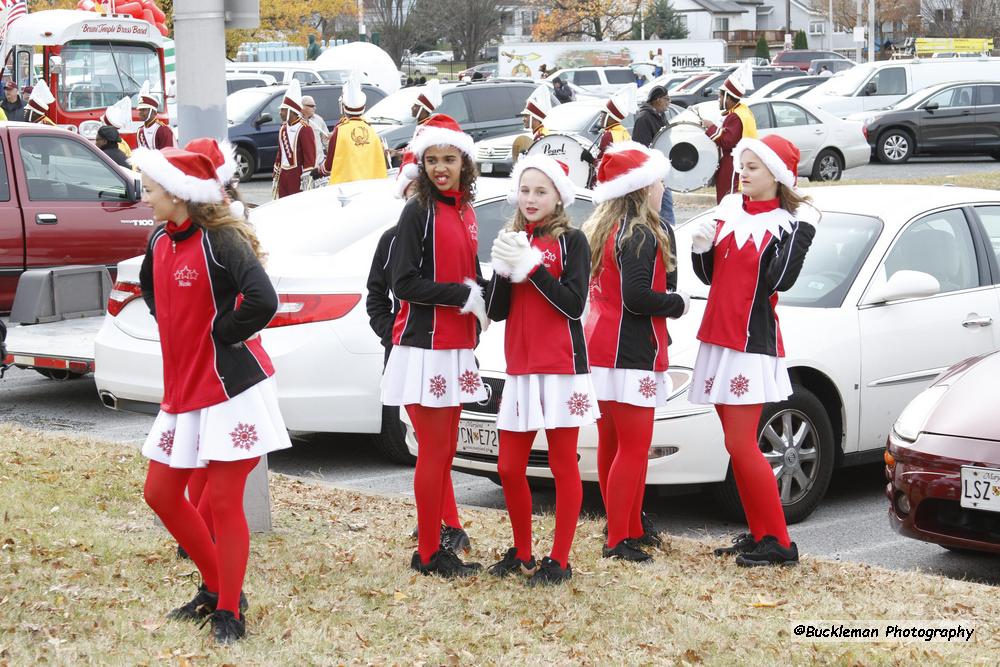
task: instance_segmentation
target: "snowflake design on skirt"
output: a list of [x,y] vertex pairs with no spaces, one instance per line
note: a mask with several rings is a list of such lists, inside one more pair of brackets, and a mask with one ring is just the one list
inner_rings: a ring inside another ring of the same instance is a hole
[[730,392],[738,397],[740,397],[747,393],[749,389],[749,380],[741,374],[740,374],[730,380]]
[[648,399],[653,398],[656,394],[656,383],[652,376],[648,376],[639,380],[639,393]]
[[574,392],[567,402],[568,409],[570,414],[581,417],[585,416],[591,407],[591,403],[588,394],[580,392]]
[[240,422],[233,431],[229,433],[234,447],[240,449],[250,451],[254,445],[259,439],[255,425],[251,424],[246,424]]
[[707,395],[711,393],[712,388],[714,384],[714,376],[705,380],[704,387],[704,393]]
[[171,456],[174,442],[175,429],[171,429],[161,433],[159,440],[158,446],[167,456]]
[[446,392],[447,383],[445,379],[442,375],[438,374],[429,379],[429,390],[431,394],[437,398],[441,398]]
[[468,394],[475,394],[481,383],[479,374],[471,370],[465,370],[459,377],[459,383],[461,391]]

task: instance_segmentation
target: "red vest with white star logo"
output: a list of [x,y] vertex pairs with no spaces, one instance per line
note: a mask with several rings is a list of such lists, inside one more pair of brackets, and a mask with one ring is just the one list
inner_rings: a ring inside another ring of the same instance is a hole
[[179,414],[221,403],[274,374],[273,366],[256,333],[267,325],[277,310],[277,295],[263,268],[247,242],[230,229],[208,231],[189,222],[179,226],[161,226],[152,235],[139,275],[143,297],[157,322],[162,353],[164,393],[161,408],[168,413]]

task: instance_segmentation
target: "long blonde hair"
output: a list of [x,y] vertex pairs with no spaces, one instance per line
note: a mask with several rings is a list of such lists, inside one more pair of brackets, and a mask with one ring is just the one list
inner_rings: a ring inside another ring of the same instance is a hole
[[[571,227],[571,221],[564,208],[561,202],[558,202],[554,211],[546,220],[544,226],[539,231],[552,238],[557,239]],[[526,230],[528,222],[518,206],[511,220],[505,228],[508,231],[517,232]]]
[[261,247],[254,230],[246,220],[234,217],[225,203],[201,203],[187,202],[188,215],[192,221],[207,230],[221,230],[229,228],[248,243],[259,260],[263,262],[267,255]]
[[608,201],[599,205],[590,218],[584,223],[583,228],[591,248],[591,275],[596,278],[600,273],[607,240],[619,223],[626,221],[628,226],[619,240],[623,243],[635,233],[636,228],[642,226],[647,228],[657,240],[664,263],[668,271],[673,270],[674,266],[669,235],[662,227],[658,213],[650,208],[648,201],[648,186]]

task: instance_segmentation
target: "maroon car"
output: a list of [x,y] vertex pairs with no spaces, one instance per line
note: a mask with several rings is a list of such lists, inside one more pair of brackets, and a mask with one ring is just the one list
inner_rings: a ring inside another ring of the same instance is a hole
[[1000,394],[1000,351],[965,360],[950,368],[905,408],[890,433],[885,456],[890,522],[896,531],[908,537],[938,544],[948,549],[1000,553],[1000,422],[998,418],[996,397]]

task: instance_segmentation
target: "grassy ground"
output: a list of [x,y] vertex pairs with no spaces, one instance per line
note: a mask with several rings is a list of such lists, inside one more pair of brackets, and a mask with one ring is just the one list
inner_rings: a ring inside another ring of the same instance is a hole
[[[581,521],[573,554],[574,580],[555,590],[535,591],[519,580],[499,581],[486,576],[456,583],[413,575],[407,566],[413,545],[408,533],[415,520],[412,502],[311,485],[272,475],[275,532],[254,538],[246,588],[250,597],[249,638],[238,646],[218,650],[209,639],[208,628],[163,620],[166,611],[189,598],[196,584],[190,562],[174,560],[172,542],[154,523],[140,496],[145,463],[132,448],[0,425],[0,665],[165,665],[498,664],[845,664],[994,664],[1000,643],[993,631],[1000,606],[994,587],[805,557],[799,568],[746,571],[708,556],[709,544],[676,537],[649,567],[600,560],[601,523]],[[812,643],[791,641],[790,622],[811,619],[963,619],[975,624],[978,642],[963,645],[927,644]],[[478,560],[492,561],[511,539],[504,513],[463,509]],[[537,542],[549,546],[552,517],[536,519]]]

